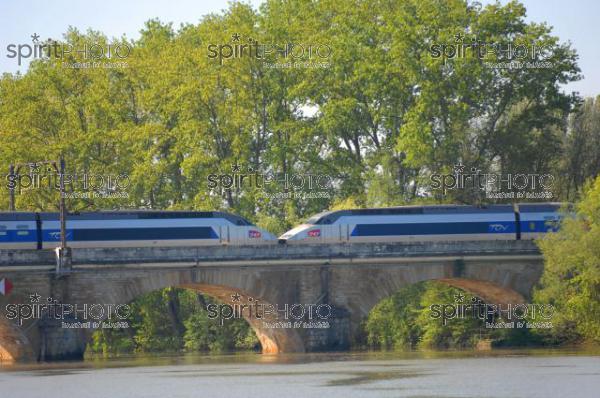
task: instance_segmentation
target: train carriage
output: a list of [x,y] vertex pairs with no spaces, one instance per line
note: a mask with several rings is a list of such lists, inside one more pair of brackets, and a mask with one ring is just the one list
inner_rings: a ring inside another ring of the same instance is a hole
[[467,240],[506,240],[533,239],[556,229],[558,224],[560,204],[556,203],[546,204],[492,205],[479,207],[463,205],[408,206],[389,208],[343,210],[320,213],[312,217],[305,223],[285,233],[279,238],[279,242],[293,244],[297,243],[374,242],[393,242]]
[[[283,234],[279,239],[280,243],[294,244],[303,243],[333,243],[438,241],[463,240],[526,240],[535,239],[558,229],[561,216],[559,203],[524,203],[526,204],[480,206],[450,205],[408,206],[389,208],[345,210],[323,212],[312,217],[305,223]],[[268,232],[258,228],[242,217],[223,212],[171,211],[106,211],[71,214],[67,215],[66,236],[69,247],[132,247],[165,246],[249,245],[274,243],[277,239]],[[0,214],[0,248],[31,249],[51,249],[60,245],[60,221],[57,213],[36,213],[15,212]]]
[[[66,223],[66,235],[68,246],[75,248],[96,247],[196,246],[215,245],[249,245],[269,243],[275,241],[275,237],[268,232],[258,228],[247,220],[239,216],[223,212],[167,211],[110,211],[69,214]],[[60,222],[58,213],[1,213],[0,218],[0,231],[5,230],[5,235],[0,234],[0,248],[50,249],[58,247],[60,243]]]
[[0,212],[0,248],[31,249],[38,249],[38,228],[37,226],[39,221],[35,213],[25,212]]
[[557,231],[560,223],[561,215],[560,211],[561,205],[557,203],[528,203],[519,205],[519,225],[520,239],[526,240],[539,238],[548,232],[553,232]]

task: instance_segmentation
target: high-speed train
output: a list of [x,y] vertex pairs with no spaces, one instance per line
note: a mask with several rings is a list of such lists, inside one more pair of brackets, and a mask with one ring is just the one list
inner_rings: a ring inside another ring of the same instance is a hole
[[[73,248],[171,246],[224,245],[250,245],[276,242],[276,237],[268,232],[258,228],[247,220],[239,216],[223,212],[171,211],[104,211],[72,214],[68,215],[66,223],[66,236],[68,246]],[[60,223],[58,213],[0,212],[0,248],[41,249],[57,248],[60,243]]]
[[560,219],[561,203],[528,203],[511,205],[494,205],[479,207],[463,205],[445,205],[411,206],[331,211],[320,213],[312,217],[303,224],[292,229],[279,237],[279,243],[295,244],[300,243],[372,242],[467,240],[531,240],[551,231],[557,231]]

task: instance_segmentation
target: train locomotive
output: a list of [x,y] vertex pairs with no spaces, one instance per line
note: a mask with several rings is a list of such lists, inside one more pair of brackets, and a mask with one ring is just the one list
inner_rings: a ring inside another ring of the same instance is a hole
[[492,205],[479,207],[463,205],[406,206],[389,208],[377,208],[331,211],[320,213],[310,218],[303,224],[292,229],[279,237],[279,243],[291,244],[306,243],[371,242],[392,242],[470,240],[532,240],[549,232],[557,230],[561,216],[560,211],[561,203],[527,203],[511,205]]
[[[276,237],[268,232],[258,228],[245,218],[225,212],[171,211],[105,211],[69,214],[66,223],[66,236],[69,247],[77,248],[122,247],[225,245],[251,245],[276,242]],[[0,249],[53,249],[60,245],[60,222],[58,213],[4,212],[0,214]]]
[[[66,237],[69,246],[74,248],[174,246],[239,245],[274,244],[278,242],[284,244],[387,242],[480,240],[531,240],[558,229],[561,217],[561,203],[527,203],[511,205],[492,205],[479,207],[463,205],[435,205],[329,211],[318,214],[277,238],[267,231],[258,228],[245,218],[225,212],[171,211],[108,211],[68,214],[66,226]],[[60,223],[58,213],[0,212],[0,249],[53,249],[60,245]]]

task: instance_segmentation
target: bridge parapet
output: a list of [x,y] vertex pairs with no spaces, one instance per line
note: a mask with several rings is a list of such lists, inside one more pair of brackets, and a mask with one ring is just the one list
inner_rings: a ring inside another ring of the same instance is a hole
[[[285,264],[308,260],[312,263],[350,262],[361,259],[406,258],[452,256],[459,257],[467,256],[506,255],[540,255],[539,250],[533,241],[443,241],[437,242],[393,243],[373,243],[288,245],[232,246],[115,248],[84,248],[72,249],[72,265],[97,264],[176,263],[203,265],[210,265],[214,263],[239,262],[262,264]],[[0,266],[21,265],[54,265],[56,261],[54,252],[50,250],[0,250]]]

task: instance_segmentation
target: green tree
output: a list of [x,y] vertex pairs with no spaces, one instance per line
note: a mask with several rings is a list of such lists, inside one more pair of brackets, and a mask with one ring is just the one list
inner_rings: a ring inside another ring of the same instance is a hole
[[130,327],[121,329],[101,329],[94,332],[88,349],[93,353],[112,354],[120,354],[136,352],[216,351],[255,350],[260,346],[258,339],[249,324],[243,319],[224,320],[223,326],[218,320],[208,318],[206,305],[219,303],[199,293],[187,289],[165,288],[139,297],[131,303]]
[[472,347],[480,337],[480,331],[483,325],[483,321],[472,317],[448,319],[445,325],[441,319],[432,316],[431,305],[456,304],[456,297],[462,297],[464,303],[470,303],[474,296],[464,293],[457,289],[438,282],[424,282],[402,289],[373,308],[363,326],[368,346],[373,348],[390,349],[431,348],[457,348]]
[[391,297],[382,301],[370,312],[368,317],[364,326],[367,333],[367,342],[370,347],[389,349],[414,348],[418,343],[422,333],[421,328],[415,322],[418,312],[422,309],[420,303],[421,297],[426,288],[425,284],[414,284],[409,287],[402,289]]
[[580,108],[569,116],[567,128],[563,141],[563,156],[558,160],[559,164],[557,168],[559,184],[562,196],[569,201],[577,197],[586,181],[597,176],[600,172],[600,128],[600,97],[586,98]]
[[562,222],[560,231],[546,236],[538,242],[544,256],[545,264],[540,287],[535,291],[534,298],[536,302],[555,306],[555,313],[552,320],[554,328],[542,334],[553,342],[567,342],[582,339],[600,342],[600,261],[600,176],[586,185],[581,200],[575,205],[576,213],[575,217],[566,216]]

